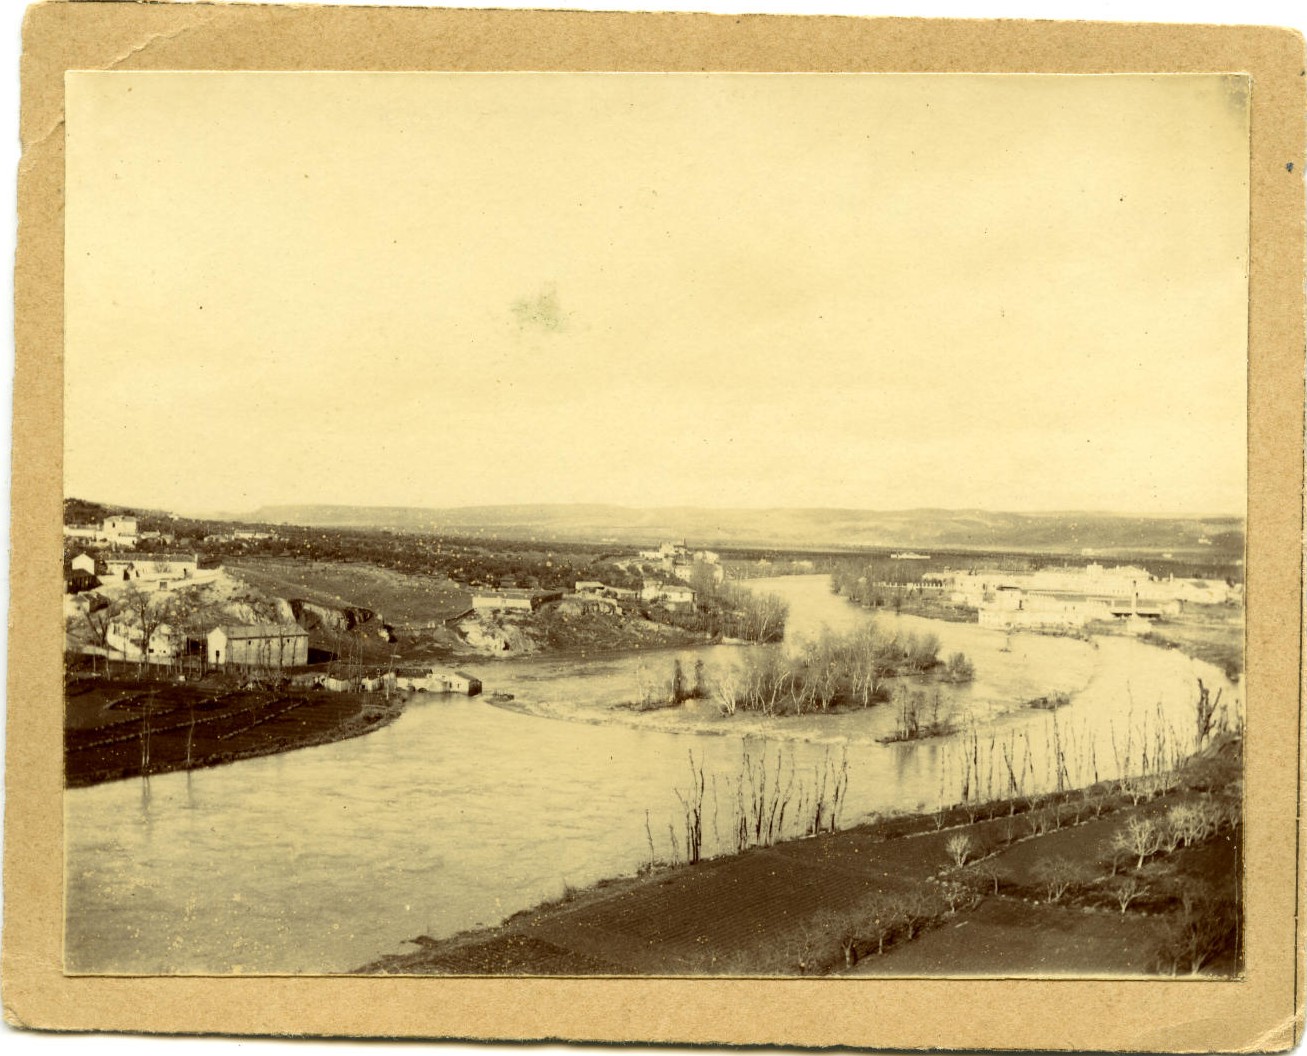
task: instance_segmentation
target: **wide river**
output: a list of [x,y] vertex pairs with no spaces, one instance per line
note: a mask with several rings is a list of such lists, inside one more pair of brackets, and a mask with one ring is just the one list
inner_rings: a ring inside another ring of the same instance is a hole
[[[597,659],[528,659],[467,665],[488,687],[515,695],[509,707],[478,698],[418,696],[395,724],[361,738],[207,770],[116,782],[66,792],[66,970],[76,973],[326,973],[351,970],[422,935],[439,937],[484,924],[607,877],[632,873],[650,860],[684,851],[678,793],[690,789],[690,757],[705,773],[704,853],[716,853],[728,836],[744,754],[797,773],[792,823],[800,793],[812,799],[821,773],[846,753],[849,783],[839,823],[849,825],[872,814],[934,807],[961,796],[964,748],[974,737],[984,761],[971,787],[1003,791],[1005,749],[1029,789],[1055,784],[1052,744],[1060,742],[1072,784],[1140,769],[1161,738],[1171,747],[1189,748],[1197,678],[1223,692],[1222,703],[1237,708],[1239,692],[1212,666],[1120,636],[1083,642],[910,617],[879,617],[887,626],[939,635],[942,656],[959,649],[974,661],[977,678],[964,688],[945,688],[945,705],[967,732],[913,744],[880,744],[896,720],[890,704],[840,715],[796,718],[721,717],[710,704],[640,714],[613,706],[639,698],[641,684],[668,680],[677,657],[690,677],[699,659],[710,677],[738,665],[748,648],[730,645]],[[826,576],[758,580],[750,585],[782,595],[791,604],[786,643],[786,649],[826,628],[847,629],[872,616],[831,593]],[[1073,701],[1053,715],[1022,704],[1053,691],[1069,692]]]

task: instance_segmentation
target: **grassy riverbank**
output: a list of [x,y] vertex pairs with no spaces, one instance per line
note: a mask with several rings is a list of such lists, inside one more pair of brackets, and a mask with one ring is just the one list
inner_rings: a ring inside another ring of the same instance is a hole
[[220,679],[182,683],[164,679],[84,676],[70,679],[65,690],[65,782],[68,787],[81,787],[123,778],[201,768],[343,740],[376,730],[394,721],[405,708],[401,695],[361,694],[240,688]]
[[1058,794],[881,820],[841,831],[608,882],[514,916],[498,927],[438,940],[418,936],[415,951],[386,956],[358,970],[373,973],[487,975],[822,975],[849,972],[896,975],[1099,974],[1235,974],[1240,970],[1239,917],[1241,741],[1225,736],[1174,773]]

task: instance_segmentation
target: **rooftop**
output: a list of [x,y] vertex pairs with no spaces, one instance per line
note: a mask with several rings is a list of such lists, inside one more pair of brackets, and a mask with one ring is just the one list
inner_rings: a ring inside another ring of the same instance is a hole
[[236,640],[264,638],[307,637],[309,632],[294,624],[260,624],[256,625],[221,625],[215,630],[222,630],[229,640]]

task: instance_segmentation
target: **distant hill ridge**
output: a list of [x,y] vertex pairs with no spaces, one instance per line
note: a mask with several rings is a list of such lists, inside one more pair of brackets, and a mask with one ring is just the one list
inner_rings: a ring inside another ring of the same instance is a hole
[[1205,551],[1241,555],[1244,544],[1244,518],[1231,516],[1195,517],[1144,516],[1093,512],[1015,513],[978,510],[918,509],[891,511],[839,508],[718,509],[702,507],[630,507],[602,504],[535,504],[444,508],[329,505],[266,506],[240,518],[245,521],[315,526],[396,528],[461,533],[484,531],[507,537],[567,539],[629,543],[685,538],[697,545],[822,547],[987,548],[1008,549]]

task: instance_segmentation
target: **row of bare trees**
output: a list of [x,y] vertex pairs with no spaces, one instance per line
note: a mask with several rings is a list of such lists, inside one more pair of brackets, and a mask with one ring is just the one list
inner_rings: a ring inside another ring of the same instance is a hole
[[[711,851],[737,853],[756,846],[770,846],[781,840],[837,831],[848,787],[849,771],[847,749],[828,750],[820,760],[809,767],[797,764],[792,746],[778,747],[773,754],[766,745],[756,755],[746,744],[733,774],[707,778],[702,757],[689,753],[689,785],[674,789],[681,815],[668,824],[669,858],[659,857],[649,813],[645,812],[650,868],[660,861],[695,864]],[[706,821],[711,827],[713,845],[706,848]]]

